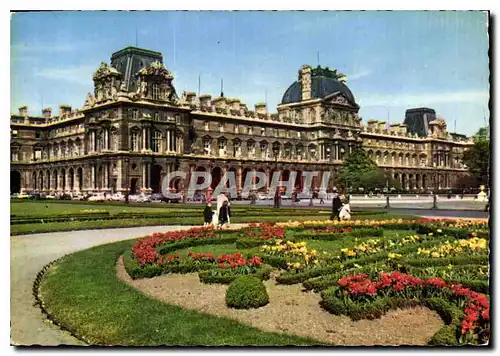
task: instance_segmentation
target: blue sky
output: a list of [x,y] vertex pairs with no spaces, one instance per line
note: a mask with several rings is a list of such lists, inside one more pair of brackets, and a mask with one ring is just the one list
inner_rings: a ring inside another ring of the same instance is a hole
[[28,105],[31,113],[41,114],[41,105],[57,111],[59,104],[83,105],[86,93],[93,90],[92,75],[101,61],[109,61],[112,53],[128,45],[135,45],[137,28],[138,46],[163,52],[165,66],[174,73],[177,92],[198,90],[198,76],[201,75],[201,93],[218,96],[220,92],[220,79],[224,78],[224,96],[240,98],[251,107],[257,102],[266,100],[273,113],[284,92],[297,78],[298,69],[304,64],[317,65],[317,51],[321,65],[336,68],[348,76],[348,84],[361,108],[360,115],[365,122],[370,119],[389,119],[392,124],[402,122],[406,108],[424,106],[431,107],[448,122],[448,130],[454,131],[455,119],[458,132],[472,134],[484,124],[484,117],[488,118],[489,85],[487,15],[480,12],[282,12],[51,12],[14,14],[11,19],[11,111],[15,113],[20,105]]

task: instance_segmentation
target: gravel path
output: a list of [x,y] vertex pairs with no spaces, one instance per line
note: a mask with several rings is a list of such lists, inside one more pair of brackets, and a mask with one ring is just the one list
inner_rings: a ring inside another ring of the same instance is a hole
[[[11,278],[11,345],[36,345],[53,346],[62,344],[75,345],[83,345],[80,341],[46,321],[38,306],[33,306],[34,300],[32,293],[32,286],[37,274],[46,264],[67,254],[99,245],[144,236],[159,231],[177,230],[191,228],[187,226],[150,226],[130,228],[76,231],[49,233],[15,236],[10,236]],[[236,227],[243,224],[231,224]]]
[[418,307],[391,311],[379,319],[354,321],[345,316],[335,316],[323,310],[319,304],[320,294],[311,292],[302,292],[301,285],[277,285],[273,279],[264,282],[270,299],[269,304],[261,308],[248,310],[238,310],[227,307],[225,303],[226,285],[201,283],[197,273],[183,274],[171,274],[150,278],[132,280],[125,270],[122,257],[117,264],[117,273],[118,277],[147,295],[170,304],[212,315],[230,318],[265,331],[299,335],[338,345],[358,346],[391,345],[426,345],[431,338],[444,324],[438,314],[425,307]]

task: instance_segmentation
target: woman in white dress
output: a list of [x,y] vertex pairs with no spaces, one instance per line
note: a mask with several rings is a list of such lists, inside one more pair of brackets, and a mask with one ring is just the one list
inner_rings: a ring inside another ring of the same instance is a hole
[[340,211],[339,216],[340,220],[342,221],[351,219],[351,211],[349,202],[348,201],[345,205],[344,203]]

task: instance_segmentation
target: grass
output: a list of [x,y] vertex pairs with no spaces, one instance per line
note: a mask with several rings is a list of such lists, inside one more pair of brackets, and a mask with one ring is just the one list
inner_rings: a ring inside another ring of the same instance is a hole
[[[202,225],[202,209],[201,205],[175,204],[170,205],[162,204],[152,204],[148,207],[135,205],[100,203],[91,204],[80,202],[64,201],[60,202],[46,201],[12,201],[11,206],[11,214],[25,217],[51,215],[65,215],[73,213],[79,213],[83,210],[107,210],[111,215],[125,212],[144,213],[144,217],[136,218],[105,220],[73,221],[23,224],[11,224],[11,235],[17,235],[37,233],[94,229],[136,227],[137,226],[184,225]],[[281,215],[276,216],[276,210],[265,207],[259,207],[247,206],[243,207],[237,206],[232,209],[233,215],[231,222],[240,223],[272,221],[307,220],[324,220],[330,217],[328,209],[288,208],[280,208]],[[381,210],[380,214],[356,216],[355,212],[353,218],[365,219],[413,217],[409,215],[397,214],[389,214]],[[154,217],[150,219],[146,217],[148,213],[159,213],[157,212],[174,213],[176,215],[163,218]],[[199,217],[193,217],[193,213],[199,213]],[[184,213],[191,216],[182,216]]]
[[100,345],[146,346],[170,345],[197,346],[244,345],[275,346],[298,345],[319,345],[318,341],[295,336],[264,332],[229,319],[210,316],[166,304],[147,297],[117,279],[115,265],[118,256],[131,247],[133,240],[96,247],[64,257],[56,266],[49,269],[41,286],[41,294],[46,307],[55,318],[76,335],[84,335],[89,344]]

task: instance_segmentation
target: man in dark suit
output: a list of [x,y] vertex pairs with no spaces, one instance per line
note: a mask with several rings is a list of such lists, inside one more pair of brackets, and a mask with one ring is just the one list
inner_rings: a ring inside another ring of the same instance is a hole
[[340,220],[339,214],[342,207],[342,202],[339,195],[338,194],[336,189],[334,189],[333,192],[332,211],[332,213],[330,219],[331,221],[336,220],[334,219]]

